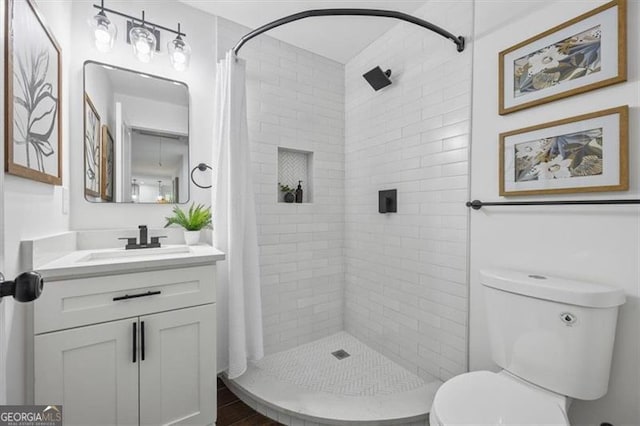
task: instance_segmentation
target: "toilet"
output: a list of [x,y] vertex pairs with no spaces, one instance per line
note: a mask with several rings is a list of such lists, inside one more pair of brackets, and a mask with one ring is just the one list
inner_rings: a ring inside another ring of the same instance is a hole
[[498,373],[487,371],[474,371],[454,377],[443,384],[436,393],[429,418],[430,426],[475,425],[569,425],[567,412],[572,398],[591,400],[600,398],[607,393],[618,309],[625,301],[624,291],[601,284],[577,281],[507,270],[481,270],[480,276],[484,291],[492,358],[502,370]]

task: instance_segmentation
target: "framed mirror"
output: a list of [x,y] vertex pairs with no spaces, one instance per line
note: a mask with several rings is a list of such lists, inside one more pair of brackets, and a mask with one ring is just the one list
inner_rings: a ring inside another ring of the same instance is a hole
[[189,90],[185,83],[88,60],[84,65],[84,193],[86,201],[100,203],[108,202],[127,203],[187,203],[189,199]]

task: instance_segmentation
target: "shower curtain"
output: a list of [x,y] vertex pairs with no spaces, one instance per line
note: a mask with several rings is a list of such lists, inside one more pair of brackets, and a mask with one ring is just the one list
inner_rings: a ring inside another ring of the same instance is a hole
[[247,360],[254,361],[263,358],[263,341],[256,218],[246,114],[245,62],[239,59],[231,51],[218,63],[215,90],[214,131],[214,143],[218,143],[218,153],[213,163],[217,173],[214,195],[214,245],[226,254],[225,261],[218,263],[218,337],[219,371],[228,365],[227,371],[229,378],[235,378],[246,372]]

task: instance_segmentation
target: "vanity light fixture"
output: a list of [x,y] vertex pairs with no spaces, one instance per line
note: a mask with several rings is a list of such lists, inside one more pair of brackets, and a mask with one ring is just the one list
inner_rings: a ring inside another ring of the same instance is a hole
[[106,53],[112,50],[117,36],[117,28],[106,15],[104,8],[104,0],[102,0],[101,3],[100,10],[90,21],[90,25],[93,30],[94,40],[96,48],[101,52]]
[[[167,46],[171,63],[175,69],[179,71],[183,71],[187,69],[189,65],[191,53],[191,49],[189,45],[185,42],[179,34],[178,34],[175,39],[169,42]],[[178,22],[178,33],[180,32],[181,26]]]
[[177,30],[156,24],[146,20],[144,9],[142,13],[142,19],[105,7],[104,0],[99,5],[94,3],[93,7],[99,10],[98,14],[94,16],[90,23],[93,30],[96,48],[102,52],[108,52],[113,48],[117,33],[117,28],[107,16],[107,12],[127,19],[127,42],[131,44],[135,56],[143,63],[151,62],[156,52],[160,50],[160,30],[166,31],[176,35],[175,39],[169,42],[167,46],[171,64],[177,71],[183,71],[188,68],[191,54],[191,47],[182,39],[187,36],[181,29],[180,23]]

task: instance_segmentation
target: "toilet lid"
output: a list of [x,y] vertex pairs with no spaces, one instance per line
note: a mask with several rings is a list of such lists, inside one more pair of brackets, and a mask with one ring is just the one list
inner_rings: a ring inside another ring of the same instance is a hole
[[560,405],[558,397],[553,397],[544,391],[536,389],[507,376],[486,371],[477,371],[456,376],[443,384],[437,392],[433,404],[433,410],[442,425],[569,425],[564,409]]

